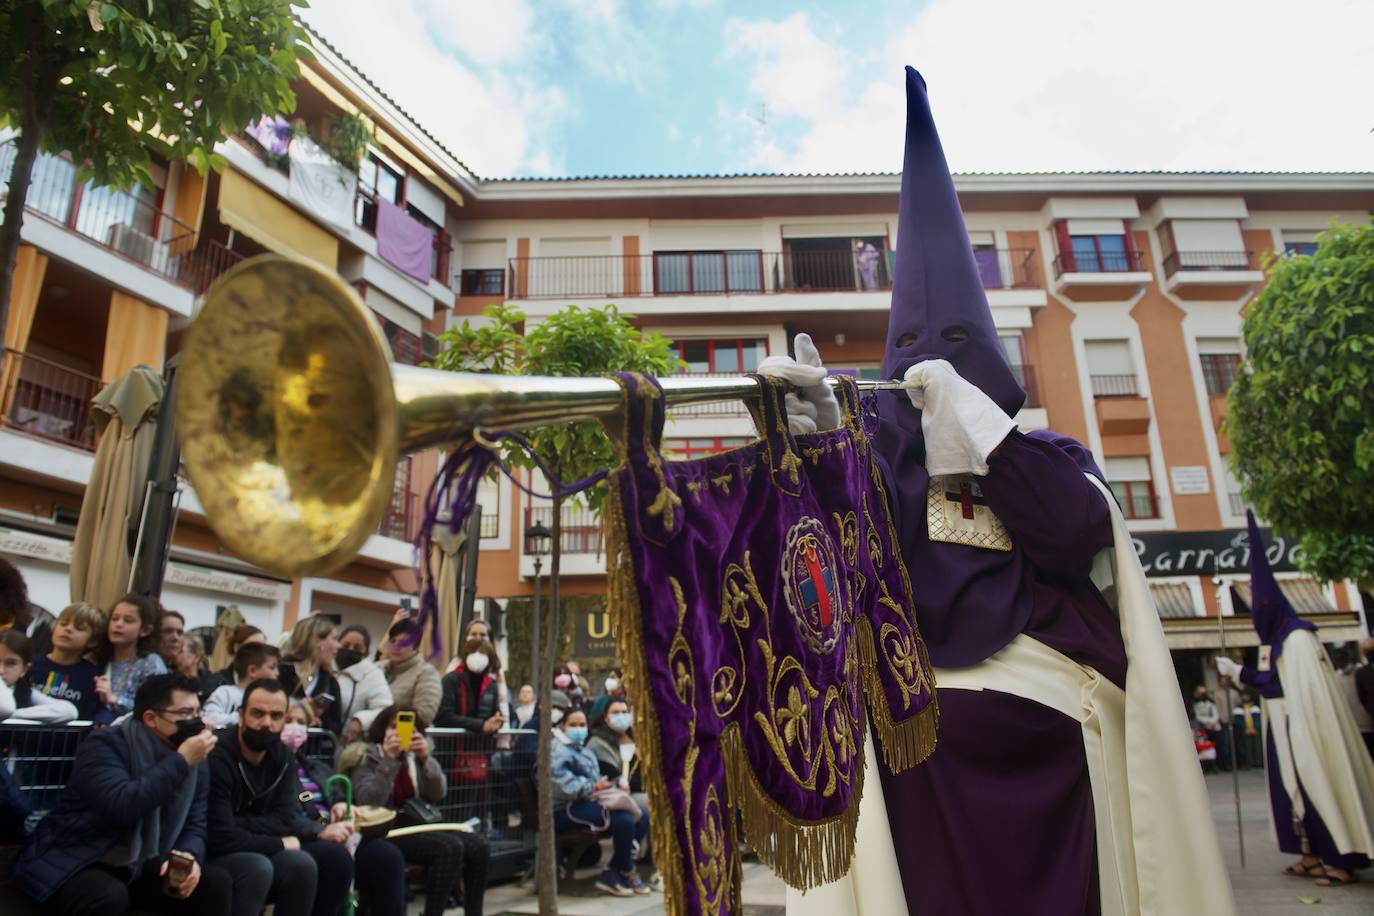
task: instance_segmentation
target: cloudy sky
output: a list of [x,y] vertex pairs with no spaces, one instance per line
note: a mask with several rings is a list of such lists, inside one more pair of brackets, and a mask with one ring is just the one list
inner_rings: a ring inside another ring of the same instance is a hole
[[1116,4],[1085,0],[893,0],[864,4],[824,0],[313,0],[303,17],[482,176],[897,171],[901,161],[902,65],[910,63],[925,75],[951,167],[958,172],[1124,169],[1374,170],[1374,2],[1365,0],[1168,0]]

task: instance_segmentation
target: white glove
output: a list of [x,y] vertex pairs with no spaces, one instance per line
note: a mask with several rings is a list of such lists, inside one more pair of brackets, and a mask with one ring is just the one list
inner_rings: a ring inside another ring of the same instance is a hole
[[1232,659],[1224,656],[1216,656],[1215,663],[1218,673],[1229,678],[1234,682],[1238,682],[1240,677],[1242,667]]
[[818,351],[807,333],[798,333],[794,340],[795,359],[783,355],[765,357],[759,364],[758,374],[784,380],[799,388],[799,395],[790,392],[786,395],[785,404],[788,413],[790,433],[797,435],[835,429],[840,425],[840,408],[836,396],[825,380],[828,374],[821,361]]
[[987,458],[1015,427],[1015,423],[1000,407],[978,388],[962,378],[947,360],[926,360],[909,367],[904,377],[909,398],[921,413],[922,430],[925,442],[927,471],[933,476],[969,473],[981,476],[988,474]]

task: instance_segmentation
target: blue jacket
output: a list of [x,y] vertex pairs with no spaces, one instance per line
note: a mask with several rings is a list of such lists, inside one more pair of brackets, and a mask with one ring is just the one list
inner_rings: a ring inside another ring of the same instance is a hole
[[27,799],[14,782],[7,766],[0,762],[0,843],[13,842],[17,844],[24,836],[25,823],[31,812],[31,808]]
[[550,765],[553,784],[553,802],[560,806],[569,802],[590,799],[601,774],[598,762],[594,754],[583,746],[565,743],[555,735],[552,746]]
[[163,857],[174,848],[191,853],[203,864],[206,853],[206,821],[210,782],[209,766],[202,764],[193,770],[182,756],[169,748],[138,780],[131,777],[128,745],[118,728],[95,730],[78,748],[71,776],[52,811],[42,819],[24,847],[14,867],[12,876],[21,889],[42,903],[76,873],[96,863],[132,832],[144,817],[172,799],[187,777],[196,779],[196,794],[180,834],[170,841],[164,838],[165,849],[157,851]]

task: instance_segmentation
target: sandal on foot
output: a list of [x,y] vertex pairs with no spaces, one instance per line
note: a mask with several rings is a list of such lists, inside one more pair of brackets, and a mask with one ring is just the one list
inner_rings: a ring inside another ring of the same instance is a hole
[[1321,864],[1311,865],[1306,865],[1300,862],[1284,868],[1284,874],[1290,876],[1308,878],[1319,878],[1325,876],[1325,869]]
[[1316,884],[1325,887],[1337,887],[1358,882],[1358,878],[1352,873],[1349,877],[1343,878],[1330,874],[1326,874],[1316,879]]

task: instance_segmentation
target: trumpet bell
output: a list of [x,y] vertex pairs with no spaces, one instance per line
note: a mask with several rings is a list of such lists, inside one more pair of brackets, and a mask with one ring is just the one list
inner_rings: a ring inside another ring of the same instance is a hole
[[399,451],[396,395],[391,380],[389,347],[376,320],[352,288],[333,273],[312,264],[276,255],[263,255],[240,264],[222,276],[209,291],[187,337],[178,374],[177,422],[185,465],[212,529],[233,552],[269,571],[286,576],[321,574],[345,564],[377,529],[392,492]]

